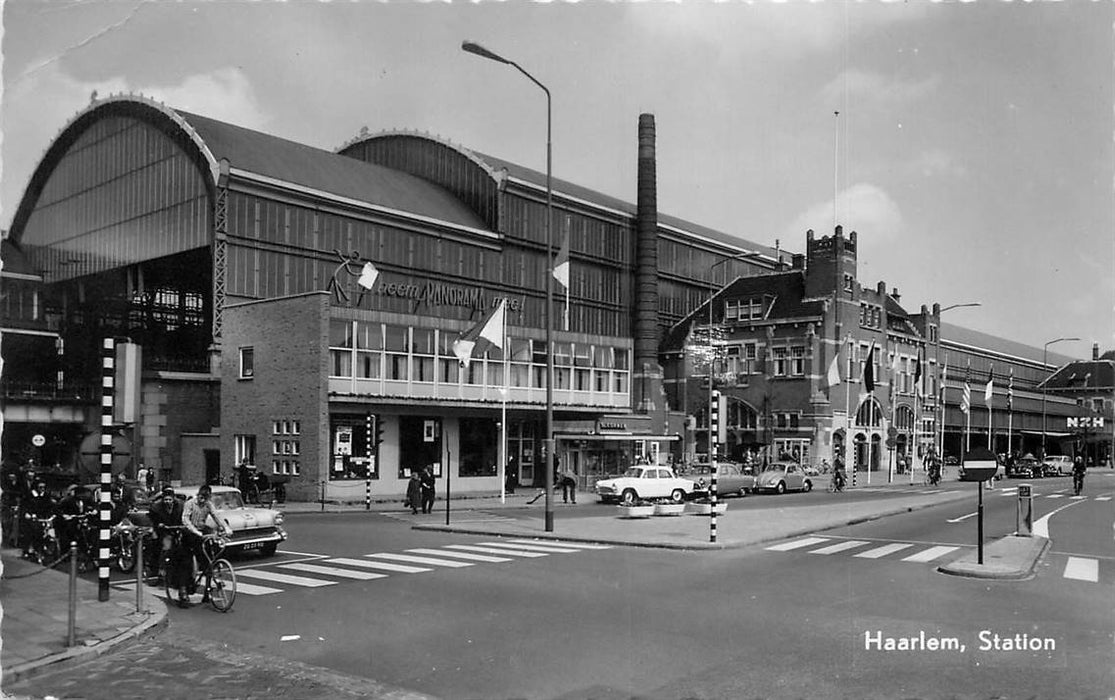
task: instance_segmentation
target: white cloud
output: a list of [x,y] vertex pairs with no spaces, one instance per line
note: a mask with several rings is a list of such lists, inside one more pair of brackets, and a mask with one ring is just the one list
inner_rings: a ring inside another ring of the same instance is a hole
[[[903,217],[897,204],[881,187],[867,183],[858,183],[838,194],[837,223],[842,225],[846,233],[855,230],[860,234],[870,236],[872,240],[887,240],[899,237],[904,229]],[[812,205],[792,221],[783,234],[785,240],[800,240],[806,230],[813,229],[818,236],[832,234],[834,212],[833,199]]]
[[94,81],[76,80],[60,70],[59,64],[46,64],[37,71],[34,81],[14,81],[4,91],[2,161],[0,188],[0,222],[7,228],[32,173],[38,165],[51,142],[76,114],[87,107],[94,89],[101,99],[113,93],[135,92],[177,108],[265,131],[270,121],[269,115],[262,109],[246,76],[239,69],[228,67],[209,73],[190,76],[175,85],[133,85],[118,75]]
[[819,99],[825,104],[849,105],[850,109],[863,113],[886,110],[908,105],[933,94],[940,84],[940,76],[929,76],[913,80],[906,80],[869,71],[860,70],[852,68],[841,72],[821,89]]

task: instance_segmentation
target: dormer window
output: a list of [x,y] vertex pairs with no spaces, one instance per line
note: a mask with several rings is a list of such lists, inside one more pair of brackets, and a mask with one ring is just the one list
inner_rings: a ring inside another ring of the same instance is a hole
[[724,317],[726,321],[750,321],[763,320],[765,313],[765,300],[761,297],[751,297],[753,298],[730,300],[725,302],[724,311]]

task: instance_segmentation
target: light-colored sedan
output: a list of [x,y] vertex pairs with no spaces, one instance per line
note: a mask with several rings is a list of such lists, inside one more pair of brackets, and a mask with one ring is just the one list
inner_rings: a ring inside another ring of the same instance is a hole
[[812,480],[806,476],[800,464],[789,462],[775,462],[768,465],[760,474],[757,490],[762,491],[771,491],[778,494],[784,493],[788,490],[798,490],[807,492],[812,489]]
[[[751,468],[736,463],[726,462],[719,462],[717,473],[717,496],[734,495],[742,496],[747,492],[753,491],[757,482]],[[695,482],[697,495],[707,495],[711,484],[711,467],[707,464],[699,464],[690,468],[683,476]]]
[[681,503],[695,492],[695,481],[676,476],[670,468],[651,465],[629,467],[622,476],[598,481],[594,487],[601,503],[618,501],[626,506],[645,499],[668,499],[675,503]]
[[1073,461],[1071,457],[1062,455],[1056,456],[1047,456],[1043,461],[1044,476],[1071,474],[1073,469]]
[[[287,540],[287,535],[281,526],[284,516],[282,511],[259,507],[245,506],[239,489],[227,486],[213,485],[211,498],[214,508],[234,533],[226,548],[231,552],[259,551],[263,556],[270,556],[274,554],[279,543]],[[176,498],[187,500],[196,496],[199,487],[195,486],[174,487]]]

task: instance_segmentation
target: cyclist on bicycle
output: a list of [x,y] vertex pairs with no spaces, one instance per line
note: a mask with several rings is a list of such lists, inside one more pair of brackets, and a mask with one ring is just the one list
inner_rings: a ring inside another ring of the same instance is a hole
[[161,491],[159,497],[149,506],[148,515],[156,536],[154,546],[153,561],[159,562],[165,552],[169,563],[167,569],[161,573],[166,576],[171,587],[179,588],[180,602],[185,599],[184,591],[186,574],[183,570],[181,553],[174,550],[174,529],[182,527],[182,504],[175,496],[173,488],[167,487]]
[[1086,470],[1086,466],[1082,456],[1078,455],[1074,461],[1072,473],[1073,478],[1074,492],[1078,495],[1082,489]]
[[22,516],[25,520],[21,523],[20,536],[24,557],[33,558],[38,552],[41,546],[44,534],[44,529],[40,522],[44,519],[50,518],[54,512],[55,502],[48,492],[45,481],[38,480],[32,490],[24,499]]
[[834,459],[833,474],[833,484],[835,492],[844,490],[846,483],[846,477],[843,460],[838,457]]
[[[211,486],[202,484],[194,498],[189,499],[184,506],[181,523],[186,527],[185,540],[197,567],[208,569],[209,561],[203,547],[206,535],[218,531],[228,536],[232,536],[232,528],[221,520],[211,501]],[[209,573],[207,569],[206,590],[209,586]],[[208,523],[210,519],[217,527],[210,527]],[[197,591],[189,590],[191,594]]]

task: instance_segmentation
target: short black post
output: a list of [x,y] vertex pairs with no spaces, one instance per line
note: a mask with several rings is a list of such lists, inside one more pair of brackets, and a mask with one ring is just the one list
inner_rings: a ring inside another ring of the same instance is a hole
[[134,532],[136,532],[135,558],[136,576],[136,613],[144,612],[143,597],[143,590],[145,567],[144,562],[143,539],[144,539],[142,531],[137,528]]
[[70,569],[69,574],[68,611],[67,639],[66,646],[71,647],[76,646],[76,625],[77,603],[77,543],[71,540],[69,552]]
[[978,505],[977,509],[978,517],[978,564],[982,566],[984,562],[983,551],[984,532],[983,523],[983,516],[984,510],[982,494],[983,486],[982,480],[978,486]]

